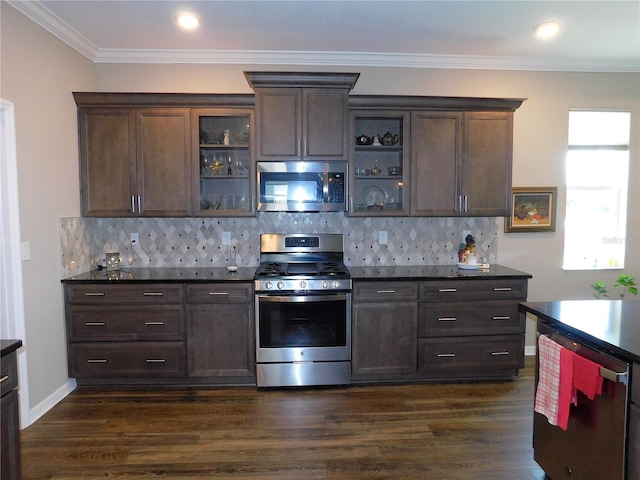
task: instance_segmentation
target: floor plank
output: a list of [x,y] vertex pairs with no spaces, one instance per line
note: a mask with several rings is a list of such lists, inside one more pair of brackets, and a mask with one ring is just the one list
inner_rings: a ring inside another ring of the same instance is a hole
[[451,480],[544,480],[544,474],[534,461],[532,447],[533,359],[528,357],[526,368],[513,381],[457,384],[423,384],[294,389],[220,388],[216,389],[118,390],[78,389],[34,424],[21,432],[23,471],[23,480],[116,478],[120,479],[165,478],[180,480],[205,478],[311,480],[400,479]]

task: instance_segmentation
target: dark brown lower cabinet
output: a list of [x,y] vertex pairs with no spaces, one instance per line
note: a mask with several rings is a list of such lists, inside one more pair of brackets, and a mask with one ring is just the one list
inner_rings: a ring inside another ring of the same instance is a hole
[[632,373],[631,396],[631,403],[629,411],[628,448],[627,475],[627,480],[640,480],[640,364],[634,363]]
[[[12,350],[1,357],[1,375],[0,424],[0,446],[1,450],[0,459],[0,479],[5,480],[20,480],[21,476],[20,441],[19,410],[17,359],[16,351]],[[16,341],[11,348],[22,346],[20,341]],[[3,350],[7,341],[3,340]]]

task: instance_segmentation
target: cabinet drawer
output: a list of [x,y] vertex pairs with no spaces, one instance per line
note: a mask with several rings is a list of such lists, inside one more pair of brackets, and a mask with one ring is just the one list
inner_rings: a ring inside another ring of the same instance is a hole
[[183,305],[157,305],[141,307],[137,306],[111,306],[107,308],[98,308],[94,306],[75,305],[67,307],[67,313],[69,329],[69,341],[107,341],[138,340],[184,340]]
[[467,302],[420,302],[419,310],[418,337],[476,335],[524,334],[525,329],[524,320],[518,312],[518,302],[509,300],[499,300],[495,301]]
[[146,284],[66,284],[66,302],[72,304],[169,304],[184,303],[184,290],[182,284],[161,284],[150,283]]
[[470,280],[466,279],[462,280],[446,280],[420,281],[420,300],[427,300],[442,301],[453,300],[512,299],[525,299],[527,295],[527,279],[492,279]]
[[2,357],[0,371],[0,394],[4,395],[18,386],[17,361],[17,355],[15,351]]
[[417,300],[418,296],[418,282],[406,282],[402,281],[396,282],[382,281],[384,282],[374,281],[372,282],[354,282],[353,287],[353,302],[379,302],[398,301]]
[[253,285],[250,283],[211,283],[209,284],[190,284],[186,285],[186,293],[187,303],[251,303],[253,300]]
[[511,368],[516,369],[524,367],[524,336],[520,335],[512,336],[460,337],[454,338],[418,339],[418,367],[420,372],[463,371]]
[[185,362],[185,342],[128,342],[126,343],[79,343],[70,345],[70,376],[75,377],[178,377],[186,375]]

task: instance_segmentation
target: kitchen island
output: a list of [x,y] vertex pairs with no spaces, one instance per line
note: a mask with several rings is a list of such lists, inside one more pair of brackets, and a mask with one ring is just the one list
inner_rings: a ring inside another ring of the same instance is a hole
[[552,426],[541,413],[534,413],[534,457],[553,480],[568,478],[580,479],[601,478],[597,472],[606,471],[606,478],[636,480],[640,479],[640,302],[633,300],[588,300],[583,301],[533,302],[520,303],[519,309],[523,316],[530,314],[538,319],[538,334],[544,334],[563,346],[603,366],[599,372],[605,379],[602,393],[591,400],[578,392],[577,405],[572,406],[567,430]]

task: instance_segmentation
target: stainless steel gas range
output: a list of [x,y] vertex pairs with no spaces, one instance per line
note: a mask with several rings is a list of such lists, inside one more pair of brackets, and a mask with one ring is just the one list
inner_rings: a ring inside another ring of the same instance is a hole
[[349,272],[343,262],[343,237],[339,234],[262,234],[261,239],[260,265],[255,274],[256,350],[257,387],[305,386],[350,384],[351,367],[351,294],[352,284]]

